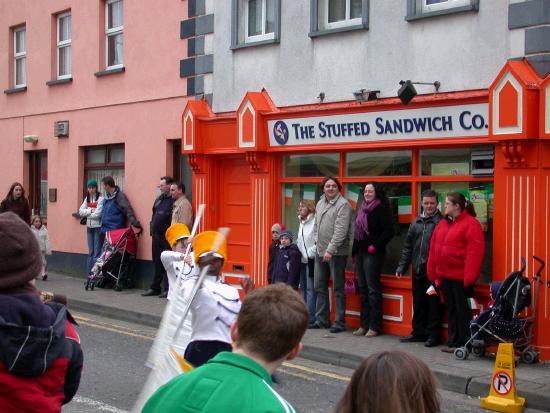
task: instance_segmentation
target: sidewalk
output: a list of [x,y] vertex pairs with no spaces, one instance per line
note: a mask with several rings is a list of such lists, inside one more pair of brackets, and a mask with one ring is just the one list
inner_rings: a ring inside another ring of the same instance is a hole
[[[363,359],[373,353],[383,350],[402,350],[412,353],[426,362],[438,379],[444,389],[472,396],[487,396],[489,389],[489,385],[495,360],[487,357],[481,359],[471,355],[464,361],[456,360],[453,355],[441,352],[438,348],[426,348],[420,343],[402,344],[397,336],[385,335],[370,339],[363,337],[354,337],[350,331],[338,334],[331,334],[326,330],[308,330],[303,340],[304,348],[300,356],[307,359],[354,369]],[[71,277],[51,272],[47,282],[37,281],[37,287],[50,291],[64,294],[68,297],[70,309],[142,324],[155,327],[160,323],[166,301],[157,297],[141,297],[141,290],[128,290],[120,292],[100,289],[85,292],[83,279]],[[545,410],[550,406],[550,363],[531,365],[526,365],[519,363],[516,372],[516,384],[519,395],[526,398],[528,407]]]

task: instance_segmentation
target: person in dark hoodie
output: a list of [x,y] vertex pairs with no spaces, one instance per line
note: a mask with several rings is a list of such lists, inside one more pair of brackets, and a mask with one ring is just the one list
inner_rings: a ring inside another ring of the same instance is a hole
[[273,274],[275,262],[275,258],[279,249],[280,244],[280,240],[279,240],[281,232],[286,228],[283,224],[275,223],[272,227],[271,231],[272,237],[272,241],[269,248],[268,270],[267,271],[268,284],[273,284]]
[[295,289],[299,286],[301,266],[301,253],[296,244],[293,244],[293,233],[287,230],[283,230],[280,235],[280,246],[275,256],[272,283],[285,283]]
[[71,401],[79,386],[83,361],[83,357],[79,337],[71,323],[72,318],[64,305],[53,301],[44,303],[34,285],[34,278],[41,272],[42,262],[39,246],[28,225],[15,214],[10,212],[0,214],[0,306],[0,411],[14,413],[52,413],[61,412],[61,406]]

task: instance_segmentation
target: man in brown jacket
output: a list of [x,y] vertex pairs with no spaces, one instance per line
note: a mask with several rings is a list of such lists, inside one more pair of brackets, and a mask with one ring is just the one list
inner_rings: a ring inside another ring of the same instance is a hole
[[342,186],[336,178],[326,177],[322,183],[324,193],[317,204],[314,229],[314,235],[316,242],[316,250],[314,280],[315,290],[317,294],[316,311],[316,321],[308,327],[313,328],[326,328],[330,327],[329,308],[328,283],[332,273],[336,307],[335,320],[330,330],[333,334],[345,331],[345,308],[344,275],[349,246],[351,227],[352,208],[348,201],[340,193]]
[[170,194],[174,200],[171,224],[181,223],[186,225],[191,230],[193,223],[193,210],[191,204],[185,195],[185,185],[180,182],[173,182],[170,187]]

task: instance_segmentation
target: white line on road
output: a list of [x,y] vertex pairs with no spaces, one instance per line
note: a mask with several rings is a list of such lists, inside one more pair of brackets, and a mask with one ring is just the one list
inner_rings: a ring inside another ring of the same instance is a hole
[[92,407],[98,411],[104,411],[114,413],[129,413],[128,411],[119,409],[119,408],[107,404],[100,401],[95,400],[88,398],[76,395],[71,401],[79,403]]

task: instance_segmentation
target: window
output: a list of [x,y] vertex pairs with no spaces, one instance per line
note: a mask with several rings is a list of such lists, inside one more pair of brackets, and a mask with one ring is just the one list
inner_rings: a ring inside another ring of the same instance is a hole
[[66,79],[71,77],[72,69],[72,64],[71,62],[72,58],[71,37],[72,39],[71,17],[71,13],[64,13],[57,16],[57,79]]
[[88,179],[95,179],[99,184],[104,176],[112,176],[114,179],[116,184],[123,190],[125,177],[124,170],[124,147],[120,145],[111,145],[107,146],[94,146],[85,148],[85,159],[84,188]]
[[[472,175],[470,168],[472,153],[474,147],[378,151],[372,151],[285,155],[281,157],[282,176],[279,180],[282,193],[281,202],[281,221],[288,228],[295,231],[298,227],[297,212],[298,203],[302,199],[319,200],[322,190],[320,183],[323,176],[333,176],[339,179],[343,186],[342,193],[356,212],[363,200],[363,189],[366,182],[375,181],[380,183],[389,200],[393,218],[395,235],[388,245],[382,274],[393,275],[399,261],[407,232],[412,219],[421,212],[421,202],[420,195],[423,190],[431,188],[439,192],[440,210],[446,193],[453,191],[462,192],[474,205],[485,235],[486,250],[482,267],[482,282],[490,282],[492,269],[493,217],[493,176],[476,177]],[[346,269],[352,270],[351,249]]]
[[26,27],[21,27],[13,30],[14,48],[14,87],[26,87]]
[[281,0],[232,0],[232,49],[236,49],[256,45],[270,43],[278,43],[280,35],[280,8]]
[[470,11],[477,11],[479,8],[479,0],[407,0],[407,15],[406,20],[412,20],[437,15],[461,12]]
[[118,68],[123,66],[123,0],[107,0],[105,6],[105,22],[106,44],[106,64],[107,68]]
[[275,0],[248,0],[246,7],[246,42],[274,39],[275,12]]
[[364,29],[368,28],[368,0],[311,0],[311,18],[310,37],[313,37],[328,33],[359,29]]

